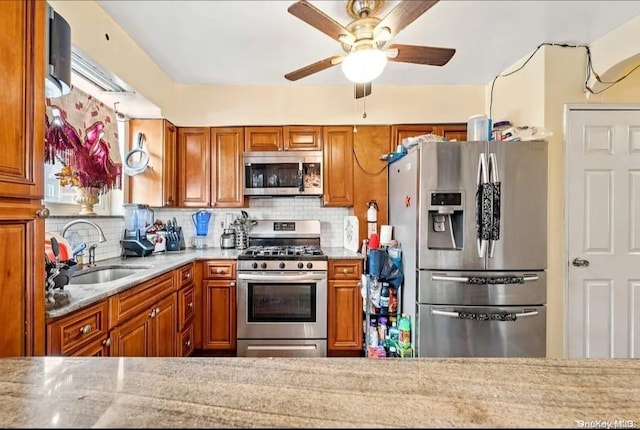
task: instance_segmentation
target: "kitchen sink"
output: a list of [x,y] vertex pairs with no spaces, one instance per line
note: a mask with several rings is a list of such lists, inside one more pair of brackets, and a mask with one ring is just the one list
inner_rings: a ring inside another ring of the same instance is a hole
[[147,266],[112,265],[110,266],[94,267],[81,270],[75,273],[71,278],[69,284],[98,284],[113,281],[135,274],[148,269]]

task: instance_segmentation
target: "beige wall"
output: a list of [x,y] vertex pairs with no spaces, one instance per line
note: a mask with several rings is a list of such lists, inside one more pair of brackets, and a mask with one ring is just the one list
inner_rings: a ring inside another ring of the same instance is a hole
[[362,119],[364,106],[362,100],[354,101],[352,87],[233,87],[211,86],[178,86],[180,110],[174,120],[179,125],[205,126],[212,125],[331,124],[355,124],[360,125],[406,123],[451,122],[465,122],[469,116],[482,112],[484,101],[483,86],[435,87],[412,87],[378,86],[374,84],[371,96],[366,98],[366,119]]

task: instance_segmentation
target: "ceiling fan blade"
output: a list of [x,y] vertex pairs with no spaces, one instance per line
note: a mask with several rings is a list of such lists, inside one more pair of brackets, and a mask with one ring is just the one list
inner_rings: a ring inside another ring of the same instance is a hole
[[321,71],[340,63],[344,57],[340,55],[336,55],[306,66],[289,73],[285,75],[285,78],[291,81],[295,81],[310,75]]
[[[335,40],[341,42],[347,42],[351,43],[355,40],[355,36],[342,25],[311,4],[304,0],[300,0],[288,7],[288,12],[310,25],[324,33]],[[342,41],[339,37],[344,34]]]
[[378,34],[386,26],[390,32],[390,38],[393,37],[436,4],[440,0],[425,0],[421,1],[411,0],[404,0],[395,6],[377,25],[374,30],[374,34]]
[[392,44],[387,48],[391,50],[397,49],[398,52],[396,56],[389,56],[388,61],[411,63],[438,66],[444,66],[452,57],[456,53],[456,49],[412,45],[396,44]]
[[364,83],[355,83],[354,86],[354,95],[355,99],[357,99],[365,97],[371,94],[371,89],[372,83],[370,82],[366,82]]

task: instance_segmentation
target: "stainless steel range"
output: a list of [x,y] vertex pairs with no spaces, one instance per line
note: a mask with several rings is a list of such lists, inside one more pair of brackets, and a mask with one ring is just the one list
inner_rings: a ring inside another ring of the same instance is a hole
[[259,220],[249,233],[249,246],[238,258],[237,323],[237,356],[265,356],[318,357],[327,355],[327,257],[320,248],[320,220],[297,220],[293,221],[271,220]]

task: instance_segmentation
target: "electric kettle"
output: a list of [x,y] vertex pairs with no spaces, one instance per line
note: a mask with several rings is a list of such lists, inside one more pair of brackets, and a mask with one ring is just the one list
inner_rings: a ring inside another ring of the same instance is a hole
[[207,236],[208,232],[209,223],[211,218],[211,213],[205,210],[200,210],[193,214],[192,213],[192,218],[194,225],[196,229],[196,236]]

